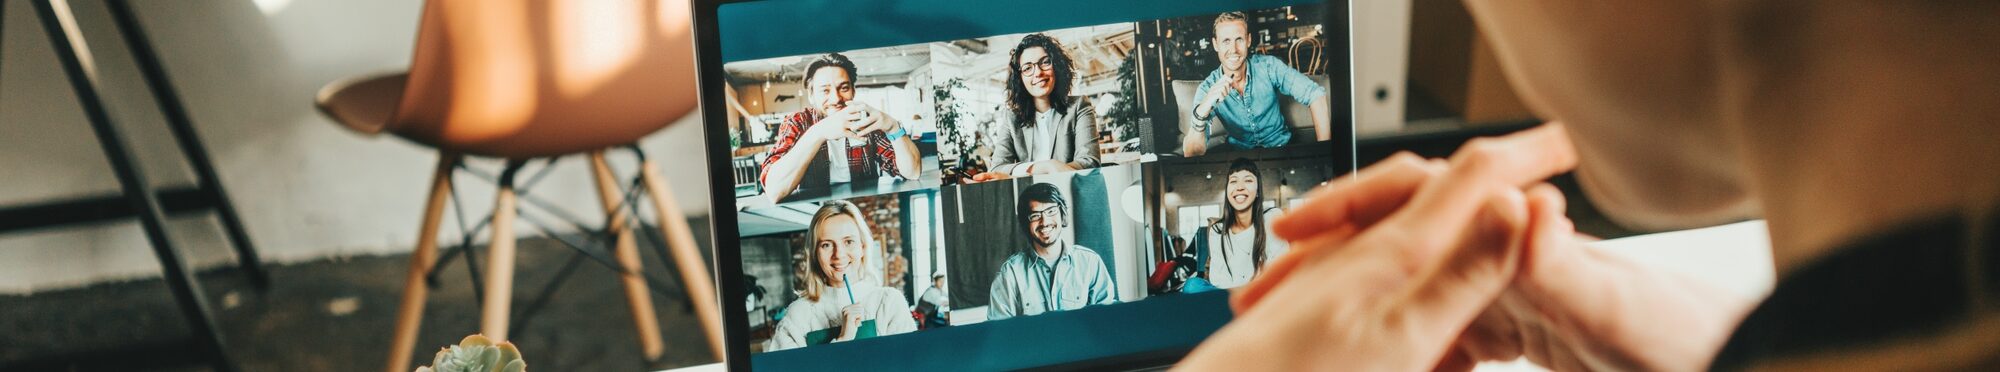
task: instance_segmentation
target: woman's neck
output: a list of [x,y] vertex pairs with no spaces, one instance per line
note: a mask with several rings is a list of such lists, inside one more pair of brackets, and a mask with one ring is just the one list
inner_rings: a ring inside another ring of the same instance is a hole
[[1046,112],[1052,109],[1052,100],[1047,96],[1038,96],[1034,98],[1034,104],[1036,112]]
[[1254,208],[1245,208],[1245,209],[1234,211],[1235,215],[1234,222],[1228,226],[1230,234],[1240,233],[1253,227]]
[[[1722,94],[1736,108],[1729,127],[1745,140],[1743,159],[1768,224],[1778,276],[1859,240],[1916,222],[1948,215],[1976,216],[2000,200],[2000,178],[1989,171],[2000,159],[2000,150],[1991,139],[2000,137],[2000,126],[1981,124],[2000,120],[2000,107],[1973,102],[1992,102],[2000,97],[1991,87],[2000,84],[2000,73],[1986,63],[2000,48],[1988,43],[1939,39],[1913,44],[1926,34],[1981,34],[1981,15],[1910,11],[1924,2],[1817,8],[1799,14],[1801,22],[1771,24],[1796,43],[1736,35],[1727,72],[1754,81]],[[1850,94],[1822,95],[1829,84],[1870,87]],[[1843,56],[1836,59],[1796,58],[1796,56]]]
[[830,276],[827,281],[827,287],[835,289],[844,289],[851,282],[850,278],[853,276],[844,274],[842,275],[838,275]]

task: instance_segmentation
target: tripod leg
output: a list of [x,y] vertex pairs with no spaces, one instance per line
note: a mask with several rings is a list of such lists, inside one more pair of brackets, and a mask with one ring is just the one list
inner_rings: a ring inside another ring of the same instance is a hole
[[162,267],[163,277],[187,321],[195,338],[207,352],[213,368],[222,371],[231,372],[237,369],[228,355],[224,340],[213,318],[200,285],[169,238],[165,225],[164,209],[119,128],[104,105],[98,92],[100,80],[94,67],[97,63],[91,55],[67,0],[38,0],[33,3],[49,40],[70,82],[74,93],[116,175],[129,208],[136,213],[154,252]]

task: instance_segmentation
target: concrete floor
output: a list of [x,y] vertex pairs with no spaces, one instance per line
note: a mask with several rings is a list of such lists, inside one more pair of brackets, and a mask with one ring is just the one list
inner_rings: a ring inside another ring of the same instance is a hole
[[[273,283],[267,291],[253,290],[241,276],[227,270],[204,273],[201,280],[228,345],[228,351],[244,371],[361,371],[382,369],[408,263],[407,255],[339,259],[268,267]],[[200,371],[206,367],[158,367],[164,363],[195,358],[186,351],[190,333],[163,280],[151,279],[24,296],[0,297],[0,370],[16,370],[25,362],[56,362],[31,369],[80,370],[141,370]],[[661,262],[643,233],[639,235],[647,272],[671,287],[656,289],[654,299],[667,345],[666,355],[654,363],[643,360],[619,281],[610,269],[585,258],[551,300],[511,336],[534,371],[633,371],[662,369],[714,362],[674,272]],[[434,351],[478,330],[478,306],[462,257],[444,267],[440,287],[431,292],[412,367],[429,363]],[[522,239],[513,304],[516,318],[570,258],[572,250],[549,238]],[[707,244],[707,227],[697,222],[698,241]],[[101,350],[134,346],[142,349],[106,353]]]

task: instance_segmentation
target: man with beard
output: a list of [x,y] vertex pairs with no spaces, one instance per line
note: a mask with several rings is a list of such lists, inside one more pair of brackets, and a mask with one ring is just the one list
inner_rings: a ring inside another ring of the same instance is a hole
[[1192,128],[1184,128],[1183,155],[1196,156],[1207,152],[1206,139],[1216,121],[1221,121],[1227,134],[1226,148],[1239,149],[1281,147],[1292,141],[1291,127],[1285,122],[1278,95],[1282,93],[1310,107],[1317,141],[1331,140],[1329,97],[1325,88],[1277,58],[1267,55],[1251,55],[1249,49],[1251,41],[1246,15],[1241,12],[1223,13],[1215,19],[1213,45],[1221,65],[1195,89],[1196,102],[1191,109],[1195,121]]
[[806,175],[806,170],[825,146],[835,141],[848,141],[846,152],[847,164],[833,164],[837,167],[847,167],[852,174],[866,174],[873,167],[879,174],[914,180],[922,171],[920,154],[916,145],[899,123],[884,112],[855,101],[854,75],[857,69],[852,61],[837,52],[815,58],[807,67],[804,80],[808,101],[806,107],[784,119],[768,158],[763,162],[760,182],[771,200],[778,201],[795,192]]
[[1016,252],[1003,262],[989,292],[988,321],[1077,309],[1085,306],[1109,304],[1116,302],[1113,282],[1103,258],[1091,249],[1065,241],[1068,213],[1068,204],[1056,186],[1046,183],[1038,183],[1028,187],[1019,198],[1018,215],[1022,216],[1024,231],[1030,241],[1031,249]]

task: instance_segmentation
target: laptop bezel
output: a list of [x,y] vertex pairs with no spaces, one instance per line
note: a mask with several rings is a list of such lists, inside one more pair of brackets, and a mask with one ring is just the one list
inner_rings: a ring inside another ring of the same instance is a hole
[[[706,158],[710,189],[710,230],[712,256],[716,265],[712,268],[723,320],[725,363],[729,371],[750,371],[749,330],[738,325],[748,324],[748,312],[735,305],[748,291],[739,279],[743,274],[736,198],[733,192],[722,192],[735,189],[730,140],[726,129],[729,112],[724,103],[726,76],[721,59],[718,10],[728,4],[778,0],[692,0],[692,23],[697,73],[698,102],[702,112],[703,153]],[[1329,102],[1346,102],[1348,119],[1346,130],[1335,134],[1331,141],[1345,142],[1350,171],[1356,168],[1355,127],[1361,97],[1354,94],[1356,81],[1353,48],[1354,28],[1352,0],[1327,0],[1328,10],[1321,24],[1334,24],[1335,19],[1347,27],[1346,37],[1325,46],[1325,51],[1339,51],[1344,58],[1330,58],[1341,63],[1337,66],[1328,66],[1329,71],[1345,70],[1348,76],[1346,89],[1329,89]],[[1190,350],[1159,350],[1138,355],[1108,356],[1103,359],[1043,367],[1037,369],[1112,368],[1119,366],[1139,367],[1170,364]]]

